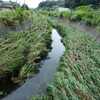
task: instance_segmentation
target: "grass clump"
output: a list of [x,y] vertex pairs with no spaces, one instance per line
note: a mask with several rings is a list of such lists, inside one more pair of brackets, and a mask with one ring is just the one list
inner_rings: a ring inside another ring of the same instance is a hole
[[31,14],[33,13],[29,10],[28,10],[21,8],[15,8],[17,9],[8,10],[4,10],[0,11],[0,23],[5,25],[8,26],[13,26],[21,23],[27,19],[27,20],[31,18],[29,17],[33,16]]
[[71,15],[71,12],[67,11],[62,11],[64,12],[60,12],[60,16],[58,17],[62,18],[65,18],[70,19]]

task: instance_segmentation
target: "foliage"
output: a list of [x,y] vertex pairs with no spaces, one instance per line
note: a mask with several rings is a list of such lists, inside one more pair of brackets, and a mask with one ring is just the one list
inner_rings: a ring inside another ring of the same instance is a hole
[[[75,29],[71,29],[73,28],[67,26],[67,27],[64,26],[66,31],[62,31],[64,32],[62,33],[66,35],[63,37],[63,41],[65,45],[66,49],[65,55],[62,58],[60,64],[59,70],[57,74],[54,82],[51,86],[51,94],[54,98],[54,100],[63,100],[72,99],[70,100],[86,99],[90,100],[94,99],[98,100],[100,96],[100,89],[99,91],[100,85],[100,77],[99,79],[100,69],[99,67],[100,63],[100,46],[96,41],[86,34],[80,32]],[[62,26],[63,25],[59,26],[62,27]]]
[[64,12],[60,12],[60,18],[68,18],[68,20],[71,16],[71,12],[67,11],[62,11]]
[[97,31],[100,32],[100,25],[96,27]]
[[90,6],[79,6],[81,7],[77,7],[75,10],[75,12],[74,10],[71,16],[71,20],[75,20],[73,21],[79,20],[84,21],[86,24],[95,26],[99,26],[100,24],[100,9],[94,9]]
[[[50,34],[51,29],[46,17],[43,16],[39,14],[35,14],[35,12],[32,18],[33,24],[29,29],[24,32],[14,32],[8,33],[3,37],[0,38],[0,74],[4,75],[5,71],[10,72],[14,74],[17,70],[19,73],[23,73],[23,69],[22,67],[28,66],[32,66],[33,64],[33,70],[34,68],[34,64],[38,63],[42,57],[43,57],[47,54],[49,47],[48,49],[48,45],[50,46],[51,41]],[[21,78],[23,75],[21,74]],[[26,74],[25,78],[27,76]],[[21,71],[22,68],[22,72]]]
[[60,15],[60,14],[57,10],[52,8],[53,9],[40,9],[39,8],[38,13],[40,13],[45,16],[50,17],[59,17]]
[[8,26],[13,26],[17,24],[19,24],[25,20],[27,19],[27,20],[31,17],[31,13],[32,14],[30,10],[22,9],[24,8],[15,8],[17,9],[7,10],[0,11],[0,23],[3,24],[4,24]]
[[71,16],[71,12],[66,10],[67,11],[60,11],[57,9],[48,9],[50,10],[47,9],[43,10],[45,9],[41,10],[43,9],[39,10],[39,14],[40,13],[48,17],[52,17],[50,18],[54,17],[65,18],[70,18]]
[[39,4],[39,8],[51,8],[57,6],[64,6],[64,1],[60,0],[62,1],[58,0],[55,1],[51,0],[53,1],[46,0],[48,1],[44,1]]
[[46,0],[48,1],[44,1],[40,3],[39,8],[49,8],[57,6],[69,8],[74,8],[81,5],[90,5],[91,4],[96,6],[100,4],[100,0],[55,0],[57,1],[53,0]]
[[100,0],[65,0],[65,6],[71,8],[73,8],[80,5],[87,5],[91,4],[96,5],[100,4]]

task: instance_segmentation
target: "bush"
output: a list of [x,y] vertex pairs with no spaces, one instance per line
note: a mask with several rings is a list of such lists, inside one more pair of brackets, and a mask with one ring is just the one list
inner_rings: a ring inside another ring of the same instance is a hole
[[94,26],[99,24],[100,22],[100,9],[94,9],[90,6],[82,6],[78,7],[74,10],[76,11],[73,11],[71,18],[71,20],[75,21],[80,20],[78,21],[83,21],[87,24],[90,25],[94,25]]
[[60,18],[68,18],[69,19],[71,15],[71,12],[67,11],[62,11],[64,12],[60,12]]

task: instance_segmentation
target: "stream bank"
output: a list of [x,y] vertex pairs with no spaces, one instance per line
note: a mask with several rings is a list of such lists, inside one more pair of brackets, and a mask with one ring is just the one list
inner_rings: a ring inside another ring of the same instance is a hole
[[100,88],[99,83],[100,85],[100,79],[99,77],[100,73],[99,69],[100,63],[100,45],[97,41],[97,40],[92,37],[94,36],[91,36],[91,31],[90,33],[84,31],[81,31],[80,29],[73,27],[71,27],[71,25],[67,23],[56,21],[52,21],[53,26],[56,27],[56,28],[60,34],[61,34],[63,43],[65,47],[65,51],[63,57],[62,55],[61,59],[59,63],[59,66],[53,81],[50,85],[49,83],[47,95],[43,96],[34,96],[33,94],[32,100],[70,100],[68,99],[75,100],[81,100],[85,99],[90,100],[94,99],[98,100],[100,97]]
[[63,20],[59,19],[60,23],[62,23],[75,29],[80,30],[78,31],[86,33],[93,37],[99,42],[100,42],[100,32],[97,31],[95,27],[86,25],[85,23],[76,21],[77,22],[67,20]]

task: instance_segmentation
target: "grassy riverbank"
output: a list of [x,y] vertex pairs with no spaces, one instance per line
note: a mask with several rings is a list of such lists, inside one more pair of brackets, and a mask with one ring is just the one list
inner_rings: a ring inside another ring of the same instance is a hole
[[[38,70],[37,65],[40,61],[42,59],[46,56],[49,50],[51,41],[51,27],[48,22],[47,18],[40,14],[36,13],[31,13],[32,26],[28,29],[24,31],[20,32],[13,32],[7,33],[2,37],[0,37],[0,84],[3,85],[3,83],[3,82],[8,81],[11,80],[15,82],[15,80],[17,81],[27,77],[31,75],[32,73],[32,76],[35,72],[36,74],[37,68]],[[6,91],[4,88],[3,90],[1,85],[0,90],[0,94],[5,93]],[[27,14],[26,12],[25,15]],[[13,14],[12,16],[14,17]],[[17,20],[12,20],[15,21]],[[2,83],[2,79],[3,81]]]
[[89,5],[85,6],[80,6],[73,9],[70,9],[67,11],[68,10],[64,11],[60,11],[57,9],[43,10],[40,9],[40,12],[46,16],[49,16],[59,18],[66,20],[69,20],[73,22],[81,22],[91,27],[91,26],[95,28],[96,28],[97,31],[100,32],[100,7],[93,7],[92,5]]
[[[50,90],[52,93],[54,100],[59,99],[57,100],[72,99],[72,100],[75,99],[75,100],[77,99],[81,100],[86,99],[90,100],[95,99],[99,99],[100,95],[100,77],[99,79],[100,70],[99,65],[100,67],[100,45],[96,43],[97,42],[85,33],[82,33],[77,30],[67,26],[68,27],[64,26],[65,27],[60,26],[59,30],[64,36],[63,41],[65,45],[66,49],[65,53],[61,60],[59,70],[57,74],[56,75],[56,80],[53,85],[49,86],[51,87]],[[52,88],[53,87],[55,88]]]
[[48,87],[47,92],[47,96],[41,97],[33,97],[33,99],[32,100],[69,100],[98,100],[100,97],[100,76],[99,78],[100,72],[100,67],[99,69],[100,63],[100,44],[98,43],[91,37],[86,33],[81,32],[76,29],[73,28],[65,25],[62,23],[59,25],[58,23],[56,27],[59,31],[63,38],[63,42],[65,46],[66,50],[62,58],[61,59],[59,67],[54,80]]
[[96,27],[99,32],[100,32],[100,8],[94,8],[90,6],[80,6],[79,8],[78,6],[75,10],[74,9],[70,18],[70,20],[77,21],[82,21],[87,24],[87,25]]
[[95,28],[96,28],[97,31],[100,32],[100,8],[99,7],[97,8],[93,7],[90,5],[86,6],[82,6],[76,7],[74,10],[73,8],[71,12],[67,11],[69,12],[65,11],[67,12],[62,12],[60,15],[61,18],[68,19],[68,20],[76,22],[77,21],[85,24],[91,27],[91,26]]

